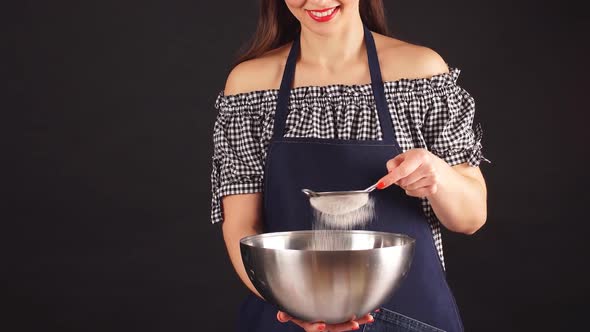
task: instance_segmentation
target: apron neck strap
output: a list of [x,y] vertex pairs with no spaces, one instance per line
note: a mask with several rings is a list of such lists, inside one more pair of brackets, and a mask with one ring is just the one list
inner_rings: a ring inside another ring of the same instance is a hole
[[[365,45],[367,50],[371,81],[372,90],[378,114],[383,140],[389,143],[396,143],[395,138],[393,124],[390,113],[388,108],[376,49],[374,39],[369,29],[363,23]],[[278,139],[282,138],[285,130],[291,86],[293,82],[296,64],[300,48],[300,34],[294,40],[289,53],[284,70],[278,97],[274,120],[273,138]]]

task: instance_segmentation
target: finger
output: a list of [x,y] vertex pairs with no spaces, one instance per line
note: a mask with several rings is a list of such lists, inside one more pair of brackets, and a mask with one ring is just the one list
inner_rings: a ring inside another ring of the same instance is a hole
[[278,320],[283,323],[290,321],[293,318],[284,312],[280,311],[278,311],[277,314],[277,320]]
[[409,186],[421,180],[429,177],[427,175],[422,173],[417,170],[417,171],[413,173],[406,177],[399,180],[395,183],[399,186],[404,189],[408,189]]
[[[407,168],[404,169],[399,171],[393,171],[381,178],[377,183],[377,189],[383,189],[395,184],[399,185],[399,181],[406,178],[405,177],[407,173],[411,173],[411,170]],[[400,166],[405,164],[402,163]]]
[[436,193],[437,191],[437,185],[435,184],[433,185],[432,185],[415,190],[407,190],[405,191],[408,196],[423,198],[426,198]]
[[321,332],[328,331],[325,323],[312,323],[314,324],[309,324],[309,327],[303,329],[307,330],[305,331],[314,332]]
[[410,174],[404,178],[400,179],[397,183],[400,187],[405,188],[409,185],[425,177],[435,176],[435,170],[432,165],[428,163],[420,162],[420,166],[414,171]]
[[285,323],[289,321],[291,321],[296,324],[298,325],[306,331],[309,332],[326,331],[326,324],[322,322],[312,323],[303,321],[295,318],[282,311],[278,311],[277,314],[277,318],[280,322]]
[[382,178],[379,183],[384,183],[379,186],[384,188],[389,186],[395,183],[401,179],[404,178],[414,172],[421,164],[421,160],[414,158],[406,158],[403,162],[396,167],[388,174]]
[[292,319],[292,323],[293,322],[298,325],[302,328],[307,332],[324,332],[329,330],[327,330],[327,326],[326,324],[321,322],[313,323],[307,322],[297,319]]
[[411,184],[407,185],[399,185],[404,189],[410,191],[415,191],[421,188],[431,186],[435,184],[435,180],[431,177],[425,177]]
[[369,314],[366,315],[358,319],[355,319],[356,322],[360,325],[368,323],[372,323],[374,320],[373,316]]
[[401,153],[392,159],[388,160],[386,164],[387,171],[390,172],[394,169],[398,167],[405,159],[406,157],[405,153]]
[[405,156],[403,153],[398,155],[392,159],[388,160],[386,164],[386,167],[388,171],[388,174],[380,179],[377,183],[377,189],[383,189],[391,185],[393,182],[385,180],[387,176],[388,177],[390,172],[401,164],[405,158]]
[[360,328],[360,324],[355,321],[348,321],[348,322],[336,324],[328,324],[326,327],[327,330],[331,332],[337,332],[353,330],[357,330]]

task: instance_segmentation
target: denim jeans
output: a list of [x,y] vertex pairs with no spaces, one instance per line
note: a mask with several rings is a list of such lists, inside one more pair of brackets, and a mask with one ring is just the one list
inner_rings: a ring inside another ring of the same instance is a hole
[[374,322],[369,324],[364,324],[362,331],[365,332],[444,332],[444,330],[435,327],[395,312],[381,307],[379,312],[373,312]]

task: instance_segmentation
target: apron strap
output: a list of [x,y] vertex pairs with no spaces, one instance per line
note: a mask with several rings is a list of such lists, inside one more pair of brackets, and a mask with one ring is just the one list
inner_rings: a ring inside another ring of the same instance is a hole
[[386,100],[379,62],[374,39],[369,29],[364,24],[365,39],[365,43],[367,51],[371,80],[372,89],[379,118],[380,125],[384,142],[396,143],[393,124]]
[[[384,142],[393,144],[398,147],[395,137],[393,124],[390,113],[388,108],[376,49],[374,39],[369,29],[363,23],[365,45],[367,50],[371,81],[372,90],[378,114],[381,129]],[[298,34],[293,41],[285,66],[278,96],[274,120],[273,139],[280,139],[284,136],[291,88],[293,82],[297,58],[299,53],[300,45],[300,35]]]
[[280,89],[279,91],[274,119],[273,139],[281,139],[284,135],[288,110],[288,106],[291,87],[294,77],[295,68],[300,46],[300,36],[298,33],[293,42],[287,59],[282,78]]

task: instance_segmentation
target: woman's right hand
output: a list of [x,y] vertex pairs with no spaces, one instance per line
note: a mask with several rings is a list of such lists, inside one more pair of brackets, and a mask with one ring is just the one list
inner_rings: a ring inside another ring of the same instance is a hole
[[277,318],[280,322],[285,323],[291,321],[301,327],[307,332],[337,332],[355,330],[359,329],[361,324],[372,323],[374,319],[371,314],[367,314],[359,319],[355,319],[347,322],[336,324],[327,324],[320,322],[310,323],[312,322],[307,322],[294,318],[282,311],[278,311]]

